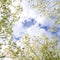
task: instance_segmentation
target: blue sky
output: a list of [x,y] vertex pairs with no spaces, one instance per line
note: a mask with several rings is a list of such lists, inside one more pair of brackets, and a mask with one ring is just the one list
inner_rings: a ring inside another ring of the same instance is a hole
[[[37,35],[35,36],[39,35],[39,32],[41,34],[46,33],[46,34],[50,36],[48,37],[52,36],[55,36],[56,34],[56,38],[57,36],[60,41],[59,37],[60,39],[60,25],[58,29],[57,26],[55,27],[56,31],[51,30],[53,29],[49,30],[52,26],[53,28],[53,24],[56,18],[57,17],[53,15],[51,16],[50,17],[50,21],[47,17],[46,19],[46,16],[43,15],[38,13],[39,12],[35,9],[31,9],[30,7],[31,5],[26,1],[28,0],[24,1],[24,0],[23,1],[21,4],[24,10],[23,11],[21,15],[20,14],[21,19],[17,22],[16,22],[14,27],[12,28],[13,30],[13,37],[14,35],[13,39],[18,40],[26,33],[30,34],[32,36],[33,35]],[[45,1],[50,1],[51,4],[48,4],[50,5],[46,7],[49,9],[50,9],[52,5],[53,6],[52,2],[53,4],[54,0],[47,0]]]
[[[40,33],[42,34],[45,33],[52,36],[56,36],[55,35],[59,38],[60,36],[59,32],[60,34],[60,28],[56,28],[55,27],[56,31],[52,31],[48,29],[52,27],[48,25],[39,24],[38,22],[35,22],[37,21],[33,18],[29,18],[20,23],[16,24],[16,26],[14,28],[15,33],[14,31],[14,37],[12,37],[16,40],[19,40],[27,31],[30,35],[34,35],[38,36],[36,35]],[[30,32],[28,32],[29,30],[30,28]],[[17,29],[15,29],[16,27]],[[42,33],[40,32],[44,32]],[[19,24],[19,25],[18,26],[18,24]],[[17,27],[18,27],[19,28],[17,28]],[[49,30],[49,31],[48,32],[48,30]],[[50,36],[49,35],[49,37],[50,37]]]

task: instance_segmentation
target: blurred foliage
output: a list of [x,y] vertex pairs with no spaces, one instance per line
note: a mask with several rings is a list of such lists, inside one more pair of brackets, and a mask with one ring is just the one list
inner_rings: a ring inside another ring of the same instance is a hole
[[[16,6],[13,6],[12,2],[16,1],[14,0],[0,0],[0,13],[2,18],[0,20],[0,38],[2,38],[1,40],[3,40],[3,38],[3,36],[5,41],[3,41],[5,43],[0,43],[0,58],[5,58],[3,59],[7,58],[11,58],[13,60],[60,60],[60,47],[58,45],[58,40],[56,36],[49,39],[45,34],[39,36],[35,36],[31,38],[28,34],[25,34],[22,38],[22,39],[16,42],[15,43],[12,39],[12,28],[16,21],[17,21],[21,18],[18,16],[17,15],[23,11],[23,9],[20,5]],[[56,24],[60,22],[57,21],[59,21],[58,16],[59,18],[59,14],[56,12],[59,12],[60,10],[58,7],[57,11],[55,8],[53,8],[49,10],[47,10],[45,9],[49,3],[50,2],[45,3],[47,2],[42,2],[42,0],[37,0],[37,4],[38,2],[37,6],[33,6],[35,5],[31,6],[34,7],[38,9],[39,11],[43,13],[43,15],[46,14],[47,16],[51,16],[53,13],[56,17],[56,21],[55,22]],[[16,11],[12,13],[9,7],[10,6],[14,7]],[[54,5],[57,4],[59,7],[60,4],[57,0],[56,1]],[[8,19],[11,17],[13,17],[13,19],[11,20]],[[30,2],[33,0],[28,1]],[[19,0],[21,1],[23,0]]]
[[[33,8],[37,8],[38,11],[43,14],[43,15],[49,17],[47,16],[51,17],[49,16],[54,15],[57,19],[59,15],[60,16],[59,12],[60,10],[60,1],[58,0],[50,0],[52,1],[48,0],[49,1],[45,0],[36,0],[36,4],[37,2],[36,6],[34,3],[30,6]],[[30,3],[34,1],[35,0],[27,0],[31,2]]]
[[[13,60],[60,60],[60,48],[58,46],[58,41],[56,37],[53,37],[49,39],[47,37],[45,34],[39,36],[35,36],[32,38],[30,38],[28,34],[25,34],[22,38],[22,39],[17,42],[14,42],[10,40],[9,42],[8,40],[6,45],[2,44],[2,45],[0,43],[0,45],[5,47],[6,48],[4,48],[1,49],[0,57],[3,58],[5,57],[6,59],[7,57],[12,59]],[[3,49],[5,50],[2,51],[2,49]],[[8,47],[6,47],[6,46],[7,46]]]
[[[12,28],[16,21],[17,21],[21,18],[20,17],[16,15],[20,15],[18,14],[21,13],[23,9],[22,8],[20,5],[16,6],[13,5],[13,3],[17,0],[13,1],[15,0],[0,0],[0,19],[1,17],[0,22],[0,37],[2,38],[4,36],[6,37],[3,39],[7,40],[11,40],[11,36],[13,35],[11,35],[13,31],[12,32]],[[10,6],[13,7],[15,7],[13,8],[17,11],[12,13],[10,7]],[[10,37],[10,38],[9,39],[9,37]]]

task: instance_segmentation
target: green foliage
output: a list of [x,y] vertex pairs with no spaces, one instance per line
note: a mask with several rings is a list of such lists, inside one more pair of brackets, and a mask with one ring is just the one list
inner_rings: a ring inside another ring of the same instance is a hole
[[6,0],[0,0],[2,3],[6,3],[8,1]]
[[[2,20],[1,18],[0,23],[0,33],[4,35],[5,35],[6,38],[5,40],[9,39],[8,40],[11,40],[12,37],[11,36],[12,32],[12,28],[16,21],[17,21],[21,18],[16,16],[18,15],[18,14],[22,12],[23,9],[22,8],[19,4],[19,6],[13,6],[12,2],[13,2],[13,0],[0,0],[0,12]],[[12,13],[11,14],[11,9],[8,7],[11,6],[15,8],[16,12]],[[9,21],[10,17],[14,18],[11,20],[10,19]],[[14,1],[14,2],[16,1],[14,0]],[[10,2],[10,3],[9,4],[9,2]],[[9,37],[10,37],[10,38],[9,38]]]
[[[41,15],[41,13],[48,18],[50,18],[51,14],[52,15],[56,17],[56,19],[58,19],[60,15],[59,10],[60,12],[60,6],[59,8],[60,4],[60,1],[56,0],[53,1],[55,2],[46,1],[48,2],[41,0],[36,0],[36,3],[38,4],[34,5],[34,2],[31,7],[34,8],[36,8],[40,13]],[[27,0],[29,1],[31,0],[29,0]],[[31,2],[32,2],[33,1],[31,1]],[[51,5],[51,3],[52,3],[52,4]],[[49,7],[49,8],[48,9],[48,7]]]
[[[44,34],[39,36],[35,36],[32,38],[32,40],[30,39],[29,35],[25,34],[22,38],[22,40],[19,40],[18,43],[14,42],[10,40],[10,41],[7,42],[8,43],[8,47],[4,48],[4,51],[2,51],[4,54],[0,56],[4,56],[4,57],[10,57],[12,60],[16,60],[17,59],[17,60],[23,60],[24,59],[24,60],[60,60],[60,50],[58,46],[58,42],[56,37],[52,37],[50,40],[47,38],[47,36]],[[7,45],[4,45],[4,46],[7,46]],[[42,41],[43,41],[43,42]],[[1,46],[2,46],[2,45]],[[4,52],[5,51],[5,52]],[[0,54],[1,54],[1,53]]]
[[[16,16],[20,13],[19,12],[21,13],[23,10],[24,9],[20,6],[16,6],[16,7],[11,4],[13,3],[11,3],[12,0],[0,0],[0,4],[1,2],[0,7],[1,7],[0,10],[2,19],[0,21],[0,39],[1,37],[1,36],[5,36],[6,37],[3,44],[0,44],[0,58],[11,58],[13,60],[60,60],[60,47],[58,47],[58,41],[56,37],[53,37],[49,39],[48,38],[45,34],[39,36],[35,36],[31,38],[30,37],[28,34],[25,34],[22,38],[22,39],[16,42],[12,41],[12,37],[11,36],[12,32],[12,28],[15,22],[19,20],[19,17]],[[33,5],[33,7],[37,8],[40,12],[42,11],[44,16],[44,14],[48,15],[49,13],[49,17],[51,15],[50,12],[52,11],[49,10],[48,14],[46,10],[45,12],[45,7],[49,4],[47,3],[42,2],[42,0],[39,0],[37,1],[38,5],[36,6]],[[16,12],[12,13],[11,12],[10,8],[7,6],[12,5],[13,7],[15,7],[16,10]],[[59,15],[57,13],[56,15],[57,17],[55,18],[57,18],[54,23],[55,24],[59,24],[60,22],[58,20]],[[11,16],[13,17],[13,20],[11,21],[10,22],[8,18]],[[56,10],[52,10],[55,12],[56,11],[56,13],[59,12],[59,8],[57,12]],[[59,5],[59,2],[57,2],[55,3]],[[30,3],[32,0],[29,0]],[[13,0],[14,1],[16,0]],[[52,13],[53,15],[53,12]]]

